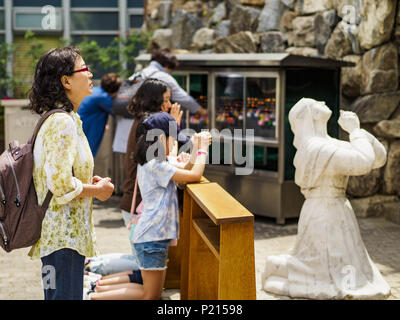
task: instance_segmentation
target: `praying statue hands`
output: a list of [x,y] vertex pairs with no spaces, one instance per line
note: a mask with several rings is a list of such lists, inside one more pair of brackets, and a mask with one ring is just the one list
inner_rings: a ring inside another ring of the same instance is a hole
[[340,110],[340,116],[338,122],[338,123],[343,130],[350,134],[356,130],[356,129],[360,129],[360,124],[358,116],[353,112]]

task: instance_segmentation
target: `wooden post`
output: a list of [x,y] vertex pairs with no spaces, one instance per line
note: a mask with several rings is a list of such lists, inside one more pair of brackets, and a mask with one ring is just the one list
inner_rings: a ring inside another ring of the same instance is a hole
[[256,293],[254,245],[254,222],[246,222],[244,223],[229,223],[220,225],[220,258],[219,267],[218,296],[219,300],[256,300]]

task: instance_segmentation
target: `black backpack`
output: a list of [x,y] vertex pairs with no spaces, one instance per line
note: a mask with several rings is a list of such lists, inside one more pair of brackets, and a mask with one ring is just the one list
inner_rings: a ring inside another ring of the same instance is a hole
[[41,207],[39,206],[32,176],[34,159],[33,156],[33,149],[36,137],[43,122],[52,114],[59,112],[63,112],[68,114],[65,110],[59,109],[55,109],[47,112],[40,118],[30,139],[26,144],[19,145],[17,141],[10,143],[8,147],[0,156],[0,245],[5,251],[9,252],[15,249],[27,247],[34,245],[41,237],[42,222],[53,194],[49,190]]
[[[129,78],[123,81],[118,91],[116,96],[113,100],[113,105],[112,109],[114,114],[121,116],[125,118],[133,118],[133,115],[128,112],[127,107],[135,94],[146,78],[142,72],[137,72]],[[159,71],[157,70],[151,74],[149,78]]]

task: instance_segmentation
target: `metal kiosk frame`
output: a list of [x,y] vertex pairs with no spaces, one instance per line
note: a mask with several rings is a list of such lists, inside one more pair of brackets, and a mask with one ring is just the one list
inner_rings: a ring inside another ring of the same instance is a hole
[[[270,54],[253,54],[176,54],[179,64],[172,76],[187,76],[186,87],[190,90],[190,75],[207,74],[207,96],[209,115],[209,122],[205,128],[211,130],[216,128],[216,77],[223,75],[235,74],[244,77],[267,77],[276,79],[276,134],[274,139],[260,136],[254,138],[254,145],[266,148],[277,148],[277,170],[273,171],[261,169],[254,169],[250,175],[235,175],[237,166],[233,163],[229,165],[208,164],[204,176],[212,182],[217,182],[250,211],[256,215],[275,218],[278,224],[284,224],[286,218],[298,218],[304,198],[294,180],[294,172],[293,159],[295,152],[293,145],[293,137],[288,120],[288,114],[292,106],[303,97],[326,101],[333,113],[328,125],[328,133],[334,137],[338,136],[337,120],[339,115],[341,68],[355,66],[349,62],[313,57],[298,56],[284,53]],[[151,58],[149,54],[143,54],[136,58],[136,63],[143,65],[149,64]],[[241,139],[231,137],[236,143],[243,143],[245,136]],[[246,114],[246,99],[243,99],[244,116]],[[186,125],[190,127],[189,120]]]

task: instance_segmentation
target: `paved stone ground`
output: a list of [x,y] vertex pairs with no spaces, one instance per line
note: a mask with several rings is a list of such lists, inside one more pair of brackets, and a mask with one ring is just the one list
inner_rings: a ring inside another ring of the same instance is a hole
[[[393,290],[390,299],[400,299],[400,226],[381,218],[358,219],[364,242],[371,257]],[[41,277],[41,260],[31,260],[27,255],[29,248],[18,250],[8,253],[0,249],[0,300],[43,300]],[[291,220],[284,226],[277,226],[272,219],[261,217],[255,217],[255,252],[257,295],[257,300],[267,300],[288,299],[290,298],[268,294],[262,290],[260,281],[266,257],[270,255],[288,253],[295,242],[297,231],[297,220]],[[98,243],[101,253],[130,252],[130,245],[128,239],[128,232],[124,226],[118,207],[119,197],[115,196],[105,203],[95,202],[94,207],[95,226]],[[163,294],[162,299],[180,299],[179,290],[166,290]]]

